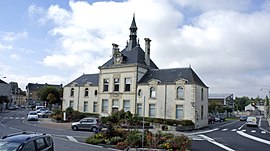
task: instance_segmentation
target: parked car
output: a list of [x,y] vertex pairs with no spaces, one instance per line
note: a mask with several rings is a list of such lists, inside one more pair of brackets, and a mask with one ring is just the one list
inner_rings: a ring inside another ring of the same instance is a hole
[[219,117],[218,116],[214,116],[215,120],[215,122],[220,122],[221,121]]
[[246,121],[247,120],[247,116],[245,115],[241,115],[239,119],[241,120],[239,121]]
[[219,115],[217,116],[220,120],[220,122],[225,121],[225,117],[223,115]]
[[93,131],[94,132],[98,130],[102,129],[102,125],[99,119],[98,118],[94,118],[90,117],[88,118],[84,118],[79,121],[80,122],[76,122],[72,123],[71,128],[75,131],[80,129],[89,130]]
[[257,118],[252,116],[249,116],[246,121],[247,121],[247,126],[257,126]]
[[17,133],[3,136],[0,140],[0,150],[3,151],[42,151],[54,151],[54,145],[53,140],[51,136],[47,134],[32,133],[26,132],[20,132],[22,133]]
[[39,121],[38,120],[38,115],[36,111],[30,111],[27,115],[27,119],[28,121],[33,120]]
[[208,116],[208,123],[214,123],[215,121],[215,117],[213,116]]

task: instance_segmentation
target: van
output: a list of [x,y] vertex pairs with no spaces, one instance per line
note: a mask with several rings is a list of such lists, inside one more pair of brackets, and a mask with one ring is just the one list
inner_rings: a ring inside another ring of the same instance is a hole
[[257,126],[257,118],[252,116],[248,117],[246,121],[247,121],[247,126]]
[[35,109],[38,110],[42,108],[47,108],[44,106],[36,106]]

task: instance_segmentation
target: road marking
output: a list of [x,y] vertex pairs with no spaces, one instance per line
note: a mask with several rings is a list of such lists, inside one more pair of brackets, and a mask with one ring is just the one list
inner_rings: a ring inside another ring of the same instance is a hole
[[74,137],[70,136],[66,136],[69,140],[74,142],[78,142]]
[[250,131],[253,133],[254,133],[257,131],[255,130]]
[[260,142],[270,145],[270,141],[259,138],[245,133],[241,131],[237,131],[237,133],[243,136],[254,140]]
[[222,131],[227,131],[229,129],[222,129]]
[[217,142],[213,139],[204,135],[197,135],[199,136],[206,140],[207,141],[216,145],[228,151],[236,151],[222,144]]
[[17,119],[19,119],[19,117],[14,118]]
[[247,124],[245,122],[243,125],[238,128],[238,130],[241,130],[243,127],[244,126]]
[[261,131],[262,135],[263,134],[267,133],[265,131]]
[[245,129],[241,130],[244,132],[247,130]]
[[207,133],[218,130],[220,128],[214,128],[216,129],[206,130],[208,131],[203,131],[199,132],[191,133],[191,135],[202,134],[203,133]]
[[237,130],[238,129],[233,129],[230,131],[234,131],[233,132]]

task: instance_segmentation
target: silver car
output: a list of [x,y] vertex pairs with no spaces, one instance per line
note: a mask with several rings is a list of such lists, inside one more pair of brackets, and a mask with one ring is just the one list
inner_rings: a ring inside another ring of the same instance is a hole
[[94,132],[101,129],[102,128],[101,125],[100,120],[98,118],[94,118],[90,117],[88,118],[84,118],[82,119],[78,122],[76,122],[72,123],[71,128],[75,131],[80,129],[89,130],[93,131]]

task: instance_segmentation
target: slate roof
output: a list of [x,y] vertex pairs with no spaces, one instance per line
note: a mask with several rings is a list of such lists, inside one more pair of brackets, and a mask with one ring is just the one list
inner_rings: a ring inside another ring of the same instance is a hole
[[209,94],[209,99],[224,99],[232,95],[233,94]]
[[[145,62],[145,53],[139,45],[138,45],[131,50],[128,50],[126,47],[125,49],[121,51],[121,55],[125,56],[124,57],[124,63],[118,65],[114,65],[114,58],[112,58],[100,67],[107,67],[118,66],[130,64],[139,64],[147,66]],[[150,67],[154,69],[158,69],[158,68],[152,60],[150,58]]]
[[83,75],[76,79],[66,85],[65,86],[65,87],[70,86],[74,83],[76,83],[79,85],[77,86],[82,86],[86,84],[87,82],[91,82],[92,84],[93,85],[98,86],[99,78],[99,74],[83,74]]
[[168,83],[166,84],[171,84],[178,80],[182,78],[187,80],[187,84],[196,84],[205,87],[207,87],[194,71],[193,72],[192,68],[173,68],[171,69],[152,69],[147,72],[142,78],[139,82],[139,84],[146,84],[150,81],[148,80],[154,79],[158,80],[163,84]]
[[0,83],[7,84],[9,84],[4,81],[0,79]]
[[42,87],[46,86],[50,86],[58,88],[62,88],[62,84],[58,85],[48,84],[44,84],[32,83],[28,83],[28,86],[27,84],[26,89],[33,90],[38,90]]

